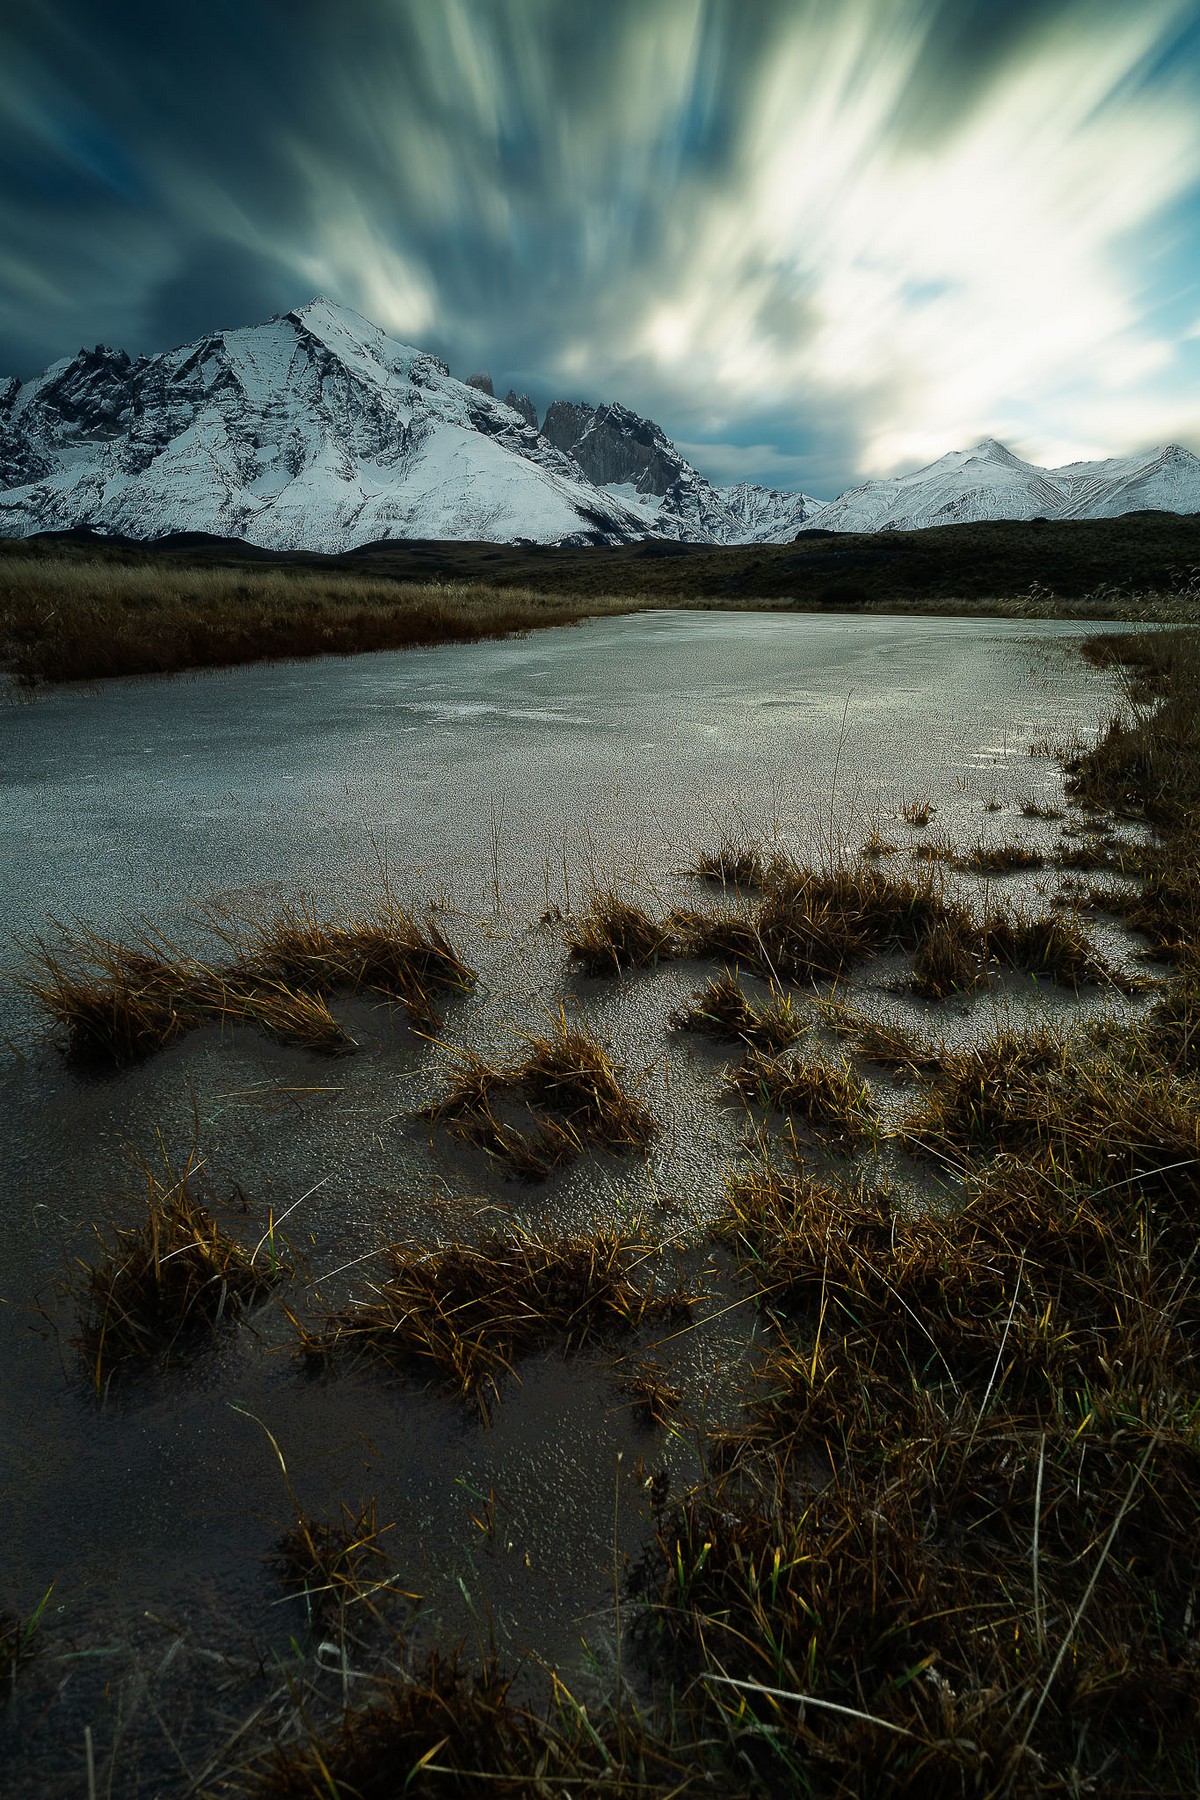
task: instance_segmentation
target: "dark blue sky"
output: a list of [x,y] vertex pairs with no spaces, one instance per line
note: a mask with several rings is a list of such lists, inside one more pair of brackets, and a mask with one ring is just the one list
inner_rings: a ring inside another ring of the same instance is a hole
[[86,342],[159,350],[215,327],[248,324],[323,292],[445,358],[460,376],[482,368],[535,398],[619,399],[658,420],[706,473],[828,493],[994,434],[1042,463],[1118,453],[1177,438],[1200,450],[1200,0],[696,0],[153,0],[59,0],[8,10],[0,25],[0,372],[26,376]]

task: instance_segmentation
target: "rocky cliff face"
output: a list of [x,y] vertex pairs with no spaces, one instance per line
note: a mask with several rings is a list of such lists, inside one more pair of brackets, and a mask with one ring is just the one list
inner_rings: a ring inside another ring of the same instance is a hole
[[523,394],[518,395],[510,388],[505,398],[505,404],[519,415],[535,430],[539,430],[539,425],[537,411],[529,397]]
[[592,481],[600,485],[632,485],[640,494],[665,496],[684,471],[694,473],[659,427],[619,404],[598,406],[560,401],[551,404],[542,427],[544,437],[574,459]]

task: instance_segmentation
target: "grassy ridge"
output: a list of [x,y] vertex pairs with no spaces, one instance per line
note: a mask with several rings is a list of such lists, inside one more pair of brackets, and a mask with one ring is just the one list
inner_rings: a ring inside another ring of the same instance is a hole
[[875,534],[806,534],[795,544],[723,547],[654,543],[604,549],[390,541],[338,556],[265,552],[236,541],[198,537],[147,544],[72,536],[0,541],[0,666],[24,685],[473,640],[597,615],[656,607],[936,613],[1193,622],[1200,614],[1200,517],[1137,513],[1117,520],[978,524]]

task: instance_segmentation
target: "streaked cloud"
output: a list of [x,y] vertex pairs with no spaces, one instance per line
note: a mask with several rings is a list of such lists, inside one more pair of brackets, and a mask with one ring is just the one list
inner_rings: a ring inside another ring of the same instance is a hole
[[460,373],[480,366],[535,397],[619,398],[656,418],[716,475],[762,476],[824,493],[994,434],[1037,461],[1117,453],[1173,437],[1200,445],[1196,325],[1200,301],[1200,4],[1175,0],[839,0],[365,0],[152,5],[64,0],[54,9],[0,25],[0,358],[24,373],[99,336],[145,350],[298,303],[319,288],[446,356]]

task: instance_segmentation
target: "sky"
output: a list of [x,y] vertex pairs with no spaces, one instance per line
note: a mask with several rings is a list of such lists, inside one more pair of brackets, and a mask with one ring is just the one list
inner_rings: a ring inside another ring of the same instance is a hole
[[0,16],[0,372],[26,377],[88,343],[153,353],[219,328],[251,324],[325,293],[467,374],[480,370],[535,399],[618,400],[657,421],[706,475],[828,494],[994,436],[1048,466],[1179,441],[1200,452],[1200,0],[338,0],[28,0]]

